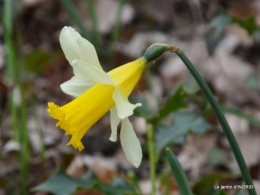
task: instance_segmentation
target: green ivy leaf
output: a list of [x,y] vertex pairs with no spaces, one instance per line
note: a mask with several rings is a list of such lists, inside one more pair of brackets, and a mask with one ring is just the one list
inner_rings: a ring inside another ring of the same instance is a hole
[[156,116],[153,117],[148,119],[147,121],[151,123],[156,123],[171,113],[181,108],[187,107],[186,106],[185,98],[186,100],[186,98],[191,96],[191,94],[188,94],[185,90],[183,86],[184,85],[179,85],[173,94],[167,99],[165,103],[159,110]]
[[70,195],[74,193],[79,188],[90,188],[94,186],[97,182],[96,178],[93,172],[92,171],[88,171],[88,173],[80,178],[78,179],[73,178],[66,174],[66,173],[60,166],[58,170],[52,177],[51,176],[48,180],[34,188],[33,187],[33,191],[47,191],[52,193],[56,195]]
[[128,184],[124,178],[119,178],[113,179],[112,183],[106,184],[102,183],[98,181],[93,171],[92,170],[88,171],[88,173],[79,178],[74,178],[68,175],[67,174],[62,168],[59,168],[57,172],[51,177],[46,181],[33,189],[33,191],[46,191],[51,193],[55,195],[70,195],[74,193],[79,189],[90,189],[92,188],[99,189],[107,195],[118,195],[135,194],[135,190],[129,183]]
[[223,37],[223,33],[226,26],[230,24],[231,18],[229,14],[225,11],[224,10],[219,13],[206,27],[204,35],[204,40],[205,38],[207,48],[210,55],[213,55],[215,49],[218,44]]
[[122,195],[131,194],[135,194],[135,191],[133,186],[129,185],[129,183],[127,183],[125,179],[121,178],[116,178],[109,184],[100,184],[100,189],[107,195]]
[[191,111],[179,112],[174,113],[174,120],[172,125],[168,126],[157,125],[156,129],[155,138],[155,148],[156,150],[160,150],[170,143],[180,144],[184,144],[186,141],[186,135],[190,132],[197,134],[203,134],[206,130],[210,128],[211,126],[204,118],[193,110],[189,110]]
[[150,114],[150,107],[147,102],[146,99],[147,98],[143,95],[141,95],[137,98],[134,99],[132,98],[128,100],[133,104],[140,103],[143,105],[134,109],[134,115],[137,116],[145,118],[148,118]]
[[213,147],[209,149],[207,153],[207,159],[209,163],[213,166],[223,165],[227,162],[228,158],[226,152],[218,147]]
[[213,55],[215,49],[218,44],[222,39],[224,36],[224,31],[227,26],[231,24],[237,24],[246,30],[250,36],[254,34],[255,32],[259,30],[259,28],[256,22],[255,16],[254,15],[250,15],[246,18],[240,18],[234,15],[229,14],[227,11],[223,10],[205,27],[204,40],[205,38],[207,48],[210,55]]

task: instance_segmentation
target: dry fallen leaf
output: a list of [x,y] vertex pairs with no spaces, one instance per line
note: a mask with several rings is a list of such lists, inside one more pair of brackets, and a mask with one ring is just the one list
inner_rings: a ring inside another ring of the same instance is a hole
[[[117,14],[120,4],[118,1],[112,0],[97,0],[96,6],[95,7],[96,11],[98,28],[100,33],[105,34],[111,32],[111,31],[115,24],[117,20]],[[124,6],[123,4],[120,21],[123,25],[129,23],[132,19],[134,16],[134,10],[129,4],[125,4]]]

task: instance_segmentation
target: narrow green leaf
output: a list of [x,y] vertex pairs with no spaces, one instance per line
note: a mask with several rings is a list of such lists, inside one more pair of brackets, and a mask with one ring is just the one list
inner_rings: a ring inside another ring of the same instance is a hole
[[127,172],[127,177],[131,180],[131,184],[134,188],[136,193],[139,195],[140,193],[140,195],[142,194],[141,192],[141,188],[140,190],[138,179],[135,172],[132,170],[131,170]]
[[111,48],[112,56],[116,55],[115,54],[116,46],[116,44],[115,44],[118,39],[120,31],[121,18],[123,7],[126,2],[126,0],[119,0],[119,6],[117,10],[116,17],[116,21],[114,27],[112,31],[111,42]]
[[14,139],[20,143],[21,149],[19,153],[20,175],[21,181],[20,186],[20,190],[22,194],[27,195],[28,193],[28,189],[26,185],[27,178],[28,174],[29,156],[29,149],[27,128],[26,126],[27,122],[26,107],[24,99],[23,90],[23,84],[21,78],[22,73],[21,68],[23,65],[23,61],[20,57],[20,64],[17,63],[17,54],[16,50],[21,52],[21,45],[19,41],[17,47],[15,47],[14,41],[18,38],[13,36],[13,17],[14,5],[15,1],[11,0],[4,2],[3,10],[3,14],[4,34],[5,32],[4,40],[6,45],[7,53],[7,79],[8,85],[12,86],[16,86],[19,91],[21,98],[21,105],[19,106],[15,105],[14,100],[14,91],[11,91],[9,101],[9,107],[11,112],[12,122],[12,126]]
[[96,41],[98,45],[98,47],[101,47],[102,45],[102,40],[100,32],[98,28],[98,22],[97,22],[95,9],[93,4],[93,0],[85,0],[87,4],[89,15],[90,13],[90,17],[94,32],[94,34]]
[[253,117],[238,110],[231,108],[223,106],[221,106],[222,110],[227,113],[232,114],[236,116],[240,117],[257,126],[260,127],[260,120],[257,119]]
[[169,114],[181,108],[187,107],[186,106],[185,98],[186,100],[186,98],[191,96],[191,94],[188,94],[185,90],[183,86],[184,85],[179,85],[173,94],[166,100],[165,104],[161,107],[156,116],[149,118],[147,121],[154,124],[156,123]]
[[189,110],[191,111],[179,112],[174,113],[174,121],[172,125],[167,127],[160,125],[159,124],[156,128],[155,141],[155,148],[156,150],[160,150],[164,147],[170,143],[180,144],[184,144],[186,139],[186,135],[190,132],[201,135],[208,129],[212,126],[200,115],[198,114],[193,110]]
[[182,195],[192,195],[192,194],[189,183],[187,177],[184,172],[177,158],[172,151],[168,148],[166,150],[167,158],[173,173],[176,181],[178,185],[180,191]]
[[132,186],[128,183],[127,183],[125,179],[121,178],[115,178],[111,183],[107,184],[99,184],[101,190],[107,195],[115,195],[136,194],[133,186]]
[[90,38],[89,34],[84,25],[78,13],[75,8],[75,7],[71,1],[72,0],[59,0],[59,1],[65,9],[69,15],[74,21],[81,31],[81,32],[85,38],[89,39]]
[[8,0],[10,1],[6,1],[4,2],[3,17],[3,21],[5,30],[5,34],[6,33],[11,35],[13,32],[13,4],[14,0]]

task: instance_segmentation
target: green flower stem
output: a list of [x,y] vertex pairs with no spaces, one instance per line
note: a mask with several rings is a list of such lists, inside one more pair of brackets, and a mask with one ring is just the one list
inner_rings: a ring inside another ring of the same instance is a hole
[[156,188],[155,181],[156,183],[156,162],[155,158],[154,141],[154,128],[151,124],[147,124],[148,130],[147,135],[148,151],[149,155],[150,171],[150,180],[152,184],[151,193],[152,195],[155,194]]
[[[246,185],[253,185],[252,179],[249,172],[246,164],[239,147],[233,134],[223,114],[219,105],[215,99],[211,91],[204,80],[200,75],[192,63],[184,53],[179,49],[175,51],[178,56],[179,56],[193,76],[197,82],[203,92],[207,98],[220,123],[228,140],[235,157],[238,164],[244,180]],[[255,189],[248,189],[248,191],[249,195],[256,195],[256,193]]]
[[184,172],[181,166],[181,165],[176,157],[172,151],[168,148],[167,147],[166,152],[168,161],[171,167],[173,173],[175,177],[175,179],[178,185],[179,189],[181,193],[181,194],[186,195],[192,195],[192,194],[189,183],[187,177]]

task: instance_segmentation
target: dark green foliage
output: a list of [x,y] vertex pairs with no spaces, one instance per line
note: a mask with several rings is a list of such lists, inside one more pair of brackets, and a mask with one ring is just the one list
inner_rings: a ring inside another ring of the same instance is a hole
[[105,193],[107,195],[115,195],[136,194],[133,187],[128,183],[126,181],[124,178],[119,178],[113,179],[112,183],[106,184],[102,183],[98,181],[93,171],[89,170],[88,173],[79,178],[74,178],[66,174],[66,172],[61,168],[59,168],[57,172],[51,177],[48,180],[34,188],[33,187],[33,191],[45,191],[53,193],[55,195],[70,195],[76,192],[77,190],[82,189],[98,189]]
[[231,24],[237,24],[247,31],[247,32],[250,36],[254,34],[259,28],[257,25],[254,15],[250,15],[246,18],[240,18],[234,15],[229,14],[229,13],[224,10],[222,10],[206,27],[205,31],[204,38],[206,42],[207,48],[210,55],[213,55],[215,49],[217,45],[222,39],[224,35],[224,31],[227,26]]
[[155,146],[156,150],[160,150],[164,147],[168,145],[170,143],[180,144],[184,144],[186,140],[186,135],[190,132],[201,135],[202,134],[212,126],[200,115],[193,110],[189,110],[189,111],[182,112],[178,112],[174,113],[174,119],[173,123],[169,126],[167,126],[157,125],[156,129],[155,138]]
[[233,194],[236,195],[245,195],[247,194],[243,191],[245,190],[240,189],[238,190]]
[[213,55],[215,49],[217,45],[223,37],[223,33],[226,26],[230,24],[231,18],[229,14],[227,12],[223,11],[213,19],[206,27],[204,37],[208,51],[210,55]]
[[209,149],[207,153],[207,157],[208,161],[212,166],[216,166],[223,165],[228,161],[228,157],[225,151],[218,147],[213,147]]
[[185,100],[186,98],[191,96],[191,94],[188,94],[184,89],[183,85],[179,85],[175,91],[166,101],[162,107],[161,107],[156,115],[148,119],[148,122],[152,123],[156,123],[171,113],[182,108],[186,108],[186,104]]
[[181,194],[186,195],[192,195],[192,194],[189,183],[187,177],[184,172],[177,158],[174,154],[170,149],[166,149],[167,158],[170,165],[176,181],[178,185],[179,189],[181,193]]
[[53,64],[55,60],[51,54],[43,50],[34,50],[33,52],[25,56],[25,66],[26,70],[28,70],[35,73],[39,75],[43,73],[48,67],[52,67]]
[[223,194],[220,189],[214,189],[214,187],[217,188],[217,186],[221,186],[217,184],[220,180],[227,179],[233,177],[229,174],[223,173],[213,173],[208,175],[207,175],[201,178],[193,187],[193,191],[195,194],[202,195],[208,195],[212,194],[223,195]]
[[139,97],[134,99],[130,99],[130,102],[134,104],[139,103],[143,104],[142,105],[142,106],[135,108],[134,113],[135,116],[137,116],[145,118],[149,118],[151,110],[150,111],[150,107],[147,102],[145,98],[145,96],[141,95]]
[[255,30],[256,32],[259,27],[258,27],[256,22],[255,17],[254,15],[250,15],[247,17],[243,19],[244,18],[240,18],[236,16],[232,15],[231,18],[231,23],[236,24],[237,24],[247,31],[247,32],[250,36],[254,34]]
[[168,98],[165,102],[164,104],[159,110],[155,116],[151,116],[151,110],[145,98],[145,96],[139,96],[139,98],[134,99],[130,99],[131,104],[132,103],[138,103],[138,102],[142,103],[142,107],[137,107],[134,111],[134,115],[142,117],[146,119],[148,123],[156,124],[165,117],[171,113],[187,106],[185,100],[188,97],[194,96],[193,95],[186,92],[183,86],[184,85],[179,85],[176,89],[174,93],[170,96]]

